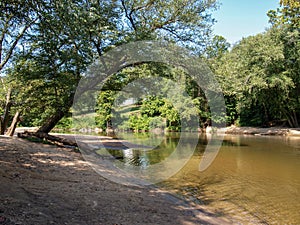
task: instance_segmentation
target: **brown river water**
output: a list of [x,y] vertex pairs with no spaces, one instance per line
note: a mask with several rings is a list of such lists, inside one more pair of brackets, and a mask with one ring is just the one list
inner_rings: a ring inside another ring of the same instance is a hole
[[[193,154],[186,165],[176,174],[158,185],[197,204],[201,205],[218,215],[234,219],[237,223],[246,224],[300,224],[300,137],[251,136],[227,135],[224,140],[217,156],[211,165],[205,171],[199,172],[199,164],[207,143],[207,136],[201,136]],[[159,148],[154,151],[148,151],[142,154],[137,153],[140,150],[133,150],[132,154],[128,154],[123,157],[127,164],[141,165],[144,169],[147,164],[156,163],[164,158],[173,151],[177,144],[179,139],[179,135],[174,134],[161,137],[158,139],[145,137],[146,134],[121,134],[120,137],[136,143],[150,145],[160,143]],[[110,154],[117,155],[123,155],[122,151],[112,150]]]

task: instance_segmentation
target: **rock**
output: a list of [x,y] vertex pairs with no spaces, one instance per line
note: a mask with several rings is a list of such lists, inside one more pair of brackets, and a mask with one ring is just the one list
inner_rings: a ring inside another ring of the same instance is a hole
[[300,136],[300,130],[296,129],[291,129],[288,131],[288,135],[291,136]]

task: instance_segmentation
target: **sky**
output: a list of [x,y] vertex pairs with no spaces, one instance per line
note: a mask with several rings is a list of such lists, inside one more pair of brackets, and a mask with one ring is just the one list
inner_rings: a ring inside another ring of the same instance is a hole
[[232,44],[240,40],[244,37],[257,34],[262,32],[269,27],[267,13],[269,10],[279,8],[279,0],[218,0],[221,4],[218,10],[212,14],[217,21],[214,27],[214,33],[222,36],[226,38],[228,42]]

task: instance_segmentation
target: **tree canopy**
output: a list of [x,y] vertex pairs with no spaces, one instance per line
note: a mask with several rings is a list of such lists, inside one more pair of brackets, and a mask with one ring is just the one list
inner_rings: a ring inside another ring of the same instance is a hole
[[299,87],[300,77],[299,56],[300,52],[299,31],[300,27],[299,20],[299,1],[281,1],[282,8],[268,12],[271,24],[271,28],[261,34],[244,38],[220,58],[216,59],[211,63],[212,67],[217,74],[219,80],[222,85],[227,103],[228,118],[231,123],[235,120],[237,124],[244,125],[261,126],[280,125],[285,124],[292,127],[298,127],[299,113]]
[[[39,132],[48,133],[62,118],[70,115],[76,87],[88,68],[98,57],[105,68],[106,63],[102,55],[123,44],[143,40],[163,40],[187,48],[191,53],[205,60],[210,66],[222,86],[226,104],[228,124],[263,126],[283,124],[294,127],[299,126],[300,108],[299,100],[300,88],[300,51],[299,24],[300,3],[296,0],[281,0],[279,9],[268,11],[271,27],[263,33],[243,39],[234,46],[230,46],[224,37],[217,35],[213,36],[211,30],[214,20],[210,13],[218,6],[216,1],[186,0],[155,1],[149,0],[114,0],[100,1],[90,0],[34,1],[30,0],[12,1],[5,0],[0,2],[0,51],[1,95],[0,99],[1,127],[0,132],[3,134],[12,119],[13,114],[19,115],[23,125],[39,126]],[[102,95],[98,97],[97,114],[99,126],[108,126],[112,117],[111,112],[112,103],[120,90],[134,80],[147,75],[165,77],[175,81],[179,76],[184,75],[184,90],[192,98],[197,110],[189,113],[199,116],[199,124],[204,127],[210,124],[210,109],[205,94],[193,79],[177,69],[156,63],[147,63],[147,65],[131,65],[121,71],[117,71],[104,85]],[[180,122],[173,105],[165,98],[154,98],[148,95],[141,104],[141,118],[148,123],[146,117],[160,117],[180,128]]]
[[[172,1],[132,0],[128,1],[120,0],[96,1],[92,0],[86,1],[78,0],[74,1],[68,0],[58,1],[54,0],[46,1],[39,1],[24,0],[22,1],[2,1],[1,5],[0,44],[0,56],[1,70],[5,66],[10,72],[3,71],[6,76],[10,75],[26,84],[35,85],[35,97],[30,97],[28,103],[31,107],[25,107],[28,111],[23,115],[30,115],[39,117],[37,125],[41,125],[39,132],[49,132],[62,117],[68,114],[73,100],[75,88],[87,67],[95,59],[116,46],[126,43],[139,40],[153,40],[162,39],[176,43],[183,46],[188,46],[196,52],[202,52],[205,46],[205,41],[209,38],[210,28],[213,21],[210,15],[211,9],[216,8],[215,0],[205,1],[196,0],[190,1],[183,0]],[[38,110],[34,105],[39,105],[42,110]]]

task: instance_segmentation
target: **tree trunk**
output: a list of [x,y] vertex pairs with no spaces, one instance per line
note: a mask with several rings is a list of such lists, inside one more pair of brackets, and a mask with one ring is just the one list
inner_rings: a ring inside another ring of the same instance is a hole
[[4,110],[4,114],[1,122],[0,133],[2,135],[4,134],[7,127],[9,121],[9,117],[10,109],[12,104],[10,100],[11,100],[11,92],[12,92],[11,88],[8,88],[6,99],[6,102]]
[[299,125],[296,112],[294,110],[291,112],[285,113],[289,126],[293,128],[298,127],[299,127]]
[[21,138],[37,138],[41,140],[42,141],[47,141],[53,144],[57,145],[61,147],[71,146],[76,147],[78,147],[77,143],[75,141],[64,138],[59,137],[50,135],[46,133],[32,132],[25,131],[24,133],[18,133],[18,137]]
[[37,133],[46,133],[48,134],[56,125],[69,111],[73,104],[75,92],[73,93],[71,93],[68,100],[63,107],[63,111],[62,109],[57,109],[57,110],[54,115],[53,115],[47,119],[45,123],[38,129]]
[[48,134],[56,125],[65,115],[65,112],[61,111],[63,110],[58,110],[55,114],[48,118],[46,122],[38,129],[37,133],[46,133]]
[[11,136],[13,136],[17,125],[20,120],[21,111],[20,113],[19,109],[15,114],[12,122],[10,127],[8,129],[6,133],[6,135]]
[[294,111],[293,110],[294,123],[295,127],[299,127],[299,125],[296,112]]

